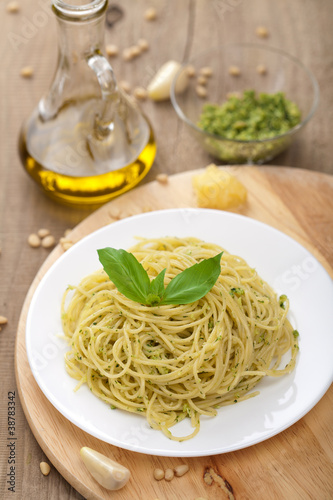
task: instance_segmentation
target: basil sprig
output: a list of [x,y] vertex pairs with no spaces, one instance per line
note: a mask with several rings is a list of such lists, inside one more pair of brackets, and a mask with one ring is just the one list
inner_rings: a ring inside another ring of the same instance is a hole
[[148,274],[140,262],[136,259],[134,255],[122,249],[116,249],[108,247],[106,248],[97,250],[99,259],[110,279],[122,294],[134,301],[148,306],[165,305],[178,305],[191,303],[201,298],[209,292],[216,282],[220,273],[220,261],[223,252],[209,259],[205,259],[181,272],[172,279],[166,287],[164,287],[165,268],[151,282]]

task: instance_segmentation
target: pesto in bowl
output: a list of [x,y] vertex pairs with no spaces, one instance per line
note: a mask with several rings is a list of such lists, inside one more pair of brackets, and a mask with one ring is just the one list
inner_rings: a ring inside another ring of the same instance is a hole
[[268,139],[284,134],[301,122],[301,112],[296,103],[293,102],[286,98],[283,92],[277,92],[273,94],[263,93],[258,94],[253,90],[245,90],[242,95],[232,95],[221,105],[208,103],[203,105],[202,113],[198,122],[198,126],[209,133],[220,136],[227,139],[234,139],[242,141],[250,141]]
[[[298,141],[302,131],[313,115],[318,105],[319,93],[318,85],[314,77],[301,61],[281,50],[257,44],[236,43],[213,47],[185,62],[174,79],[171,87],[170,96],[175,111],[200,146],[212,156],[228,164],[262,164],[273,159],[287,148],[294,140]],[[204,93],[197,93],[198,77],[191,78],[187,88],[181,93],[176,92],[177,83],[183,72],[189,65],[193,67],[195,75],[200,75],[203,68],[210,67],[210,76],[206,79]],[[236,66],[239,70],[237,76],[229,70]],[[265,73],[258,71],[259,65],[265,67]]]

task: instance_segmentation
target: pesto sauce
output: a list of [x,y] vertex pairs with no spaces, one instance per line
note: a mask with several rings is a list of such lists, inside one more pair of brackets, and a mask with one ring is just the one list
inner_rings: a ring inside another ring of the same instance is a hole
[[284,93],[280,92],[274,94],[260,93],[257,97],[254,90],[245,90],[242,96],[232,96],[225,102],[221,105],[215,104],[204,104],[198,126],[204,130],[213,134],[221,136],[227,139],[233,139],[246,141],[268,139],[283,134],[301,122],[301,113],[297,105],[285,97]]

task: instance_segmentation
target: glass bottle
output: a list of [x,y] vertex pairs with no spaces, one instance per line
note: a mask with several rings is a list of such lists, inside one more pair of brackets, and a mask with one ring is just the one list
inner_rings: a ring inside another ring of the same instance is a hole
[[140,182],[152,166],[156,152],[156,146],[151,126],[135,101],[118,88],[113,69],[103,54],[105,17],[108,0],[70,0],[70,4],[60,0],[53,0],[52,8],[58,22],[58,64],[54,78],[47,95],[43,97],[27,121],[23,124],[19,139],[19,152],[26,171],[43,189],[49,196],[64,203],[79,206],[100,204],[130,189]]

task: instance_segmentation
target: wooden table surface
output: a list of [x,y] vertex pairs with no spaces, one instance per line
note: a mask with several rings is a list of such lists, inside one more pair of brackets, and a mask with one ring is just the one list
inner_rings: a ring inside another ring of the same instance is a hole
[[[31,249],[27,243],[27,236],[41,227],[49,228],[58,240],[67,228],[73,228],[90,214],[88,210],[71,209],[58,205],[44,196],[23,171],[17,152],[17,138],[22,121],[32,110],[44,92],[48,90],[56,63],[57,41],[55,20],[46,0],[18,0],[20,10],[14,14],[6,11],[7,0],[0,3],[0,49],[2,69],[0,75],[0,245],[0,314],[8,318],[8,324],[2,327],[0,334],[0,374],[1,380],[0,433],[1,443],[0,464],[0,498],[67,500],[83,498],[62,477],[54,468],[46,479],[39,471],[39,463],[47,459],[38,445],[28,425],[19,401],[14,373],[14,349],[17,326],[21,309],[30,285],[49,252],[45,249]],[[267,26],[270,37],[260,41],[285,50],[302,60],[314,73],[320,85],[320,104],[317,112],[298,141],[271,163],[332,174],[333,142],[331,136],[333,94],[332,90],[333,68],[333,39],[332,35],[333,7],[331,0],[204,0],[121,0],[124,17],[106,32],[106,43],[115,43],[122,49],[134,44],[142,36],[150,42],[150,49],[136,61],[124,62],[121,57],[115,58],[114,67],[118,79],[127,80],[134,86],[145,86],[160,65],[170,59],[183,60],[217,43],[242,41],[247,42],[258,42],[255,30],[258,25]],[[158,173],[172,174],[203,167],[212,160],[191,139],[168,102],[158,104],[147,101],[142,105],[153,125],[158,145],[156,160],[144,183],[154,180]],[[9,455],[7,422],[8,416],[8,396],[15,392],[15,492],[8,491]],[[157,7],[158,17],[154,22],[146,22],[143,17],[145,9],[151,6]],[[20,75],[21,68],[28,65],[34,68],[33,78],[23,79]],[[333,267],[333,252],[325,257]],[[315,500],[329,500],[329,496],[323,496]]]

